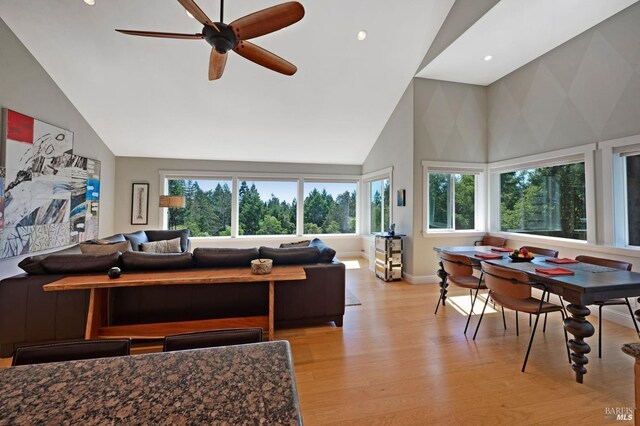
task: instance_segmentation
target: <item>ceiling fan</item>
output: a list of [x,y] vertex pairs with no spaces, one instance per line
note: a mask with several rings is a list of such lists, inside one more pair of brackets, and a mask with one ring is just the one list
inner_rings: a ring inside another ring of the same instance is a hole
[[187,12],[204,26],[202,33],[190,34],[126,30],[116,29],[116,31],[126,34],[140,36],[180,39],[205,39],[212,47],[209,66],[209,80],[219,79],[223,74],[227,58],[227,52],[232,49],[241,56],[253,62],[277,72],[287,75],[293,75],[297,70],[296,66],[274,54],[252,43],[247,40],[271,33],[293,24],[302,19],[305,13],[304,8],[299,2],[293,1],[281,4],[261,10],[238,19],[228,24],[223,23],[224,0],[220,0],[220,22],[212,22],[193,0],[177,0]]

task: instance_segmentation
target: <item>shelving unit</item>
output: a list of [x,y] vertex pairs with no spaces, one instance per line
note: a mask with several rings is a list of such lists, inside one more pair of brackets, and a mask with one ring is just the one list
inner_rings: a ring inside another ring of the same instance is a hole
[[383,233],[375,236],[375,272],[377,277],[385,281],[391,281],[402,279],[403,261],[403,240],[404,234],[397,234],[391,235],[387,233]]

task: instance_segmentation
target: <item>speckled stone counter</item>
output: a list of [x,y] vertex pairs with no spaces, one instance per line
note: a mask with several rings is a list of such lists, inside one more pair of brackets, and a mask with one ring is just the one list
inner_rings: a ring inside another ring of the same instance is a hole
[[148,354],[123,357],[34,365],[8,368],[0,371],[0,425],[33,424],[99,425],[110,424],[189,425],[204,424],[226,425],[247,424],[274,424],[293,425],[302,424],[289,345],[285,340],[255,344],[177,352]]

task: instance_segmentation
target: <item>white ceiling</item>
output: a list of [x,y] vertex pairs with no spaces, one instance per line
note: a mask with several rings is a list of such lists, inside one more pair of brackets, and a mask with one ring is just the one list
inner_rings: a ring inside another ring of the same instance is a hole
[[[207,76],[210,47],[204,40],[172,40],[126,36],[115,32],[115,28],[191,33],[200,32],[202,26],[188,16],[176,0],[96,0],[95,7],[86,6],[82,0],[0,0],[0,16],[43,66],[97,133],[116,155],[152,157],[346,164],[362,164],[417,68],[451,7],[453,0],[397,0],[392,2],[376,0],[302,0],[307,15],[300,22],[280,31],[251,41],[296,64],[298,71],[293,77],[286,77],[261,67],[230,52],[224,76],[219,81],[209,82]],[[247,0],[225,2],[226,22],[285,0]],[[199,5],[214,20],[218,21],[218,0],[199,0]],[[365,28],[369,35],[363,42],[356,41],[356,32]]]
[[[419,77],[481,85],[488,85],[517,69],[636,2],[638,0],[501,0],[481,18],[416,75]],[[493,60],[483,61],[486,55],[493,55]]]

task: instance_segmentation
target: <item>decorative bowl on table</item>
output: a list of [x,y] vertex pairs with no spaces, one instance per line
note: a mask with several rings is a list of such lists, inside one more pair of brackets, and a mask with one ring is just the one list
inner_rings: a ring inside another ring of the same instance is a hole
[[531,257],[521,257],[518,255],[514,255],[512,254],[508,257],[514,262],[531,262],[534,258],[534,256],[532,255],[528,255]]
[[273,261],[272,259],[255,259],[251,261],[251,273],[262,275],[271,273],[272,269]]

